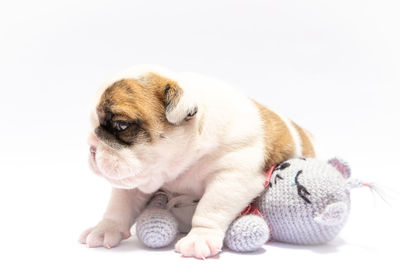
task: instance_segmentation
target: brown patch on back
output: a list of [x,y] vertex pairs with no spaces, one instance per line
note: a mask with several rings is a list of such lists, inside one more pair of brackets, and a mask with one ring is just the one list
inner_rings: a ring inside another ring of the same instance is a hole
[[254,101],[253,101],[256,105],[259,110],[261,116],[264,123],[264,137],[266,145],[265,152],[265,171],[274,165],[286,160],[294,156],[295,150],[295,144],[290,132],[285,123],[279,116],[264,106]]
[[292,123],[299,134],[301,140],[302,150],[302,155],[305,157],[315,157],[315,152],[312,144],[309,137],[303,129],[299,126],[293,122]]

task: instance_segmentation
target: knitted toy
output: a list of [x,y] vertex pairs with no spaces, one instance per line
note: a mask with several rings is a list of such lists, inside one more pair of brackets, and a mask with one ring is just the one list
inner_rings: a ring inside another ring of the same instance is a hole
[[[235,251],[253,251],[259,248],[268,240],[297,244],[309,245],[325,243],[336,237],[344,225],[349,214],[350,206],[350,189],[356,187],[367,185],[357,180],[349,179],[350,169],[347,164],[337,159],[332,159],[326,162],[310,158],[296,158],[284,162],[271,169],[268,178],[265,191],[235,220],[231,224],[225,235],[225,245]],[[155,248],[167,246],[175,240],[179,232],[187,233],[190,229],[191,219],[198,201],[188,196],[178,196],[161,191],[157,192],[137,221],[136,232],[139,239],[149,247]]]

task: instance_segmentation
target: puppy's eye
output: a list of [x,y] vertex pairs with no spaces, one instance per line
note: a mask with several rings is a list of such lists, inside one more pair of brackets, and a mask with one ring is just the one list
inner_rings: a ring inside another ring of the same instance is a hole
[[126,129],[127,127],[128,129],[129,123],[125,121],[113,121],[112,124],[113,128],[117,131],[122,131]]

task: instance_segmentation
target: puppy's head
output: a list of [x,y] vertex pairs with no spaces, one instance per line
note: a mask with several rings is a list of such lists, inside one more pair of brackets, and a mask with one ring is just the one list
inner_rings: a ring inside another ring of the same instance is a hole
[[118,80],[107,86],[101,94],[96,106],[93,118],[93,130],[90,135],[89,142],[91,146],[90,164],[95,172],[107,178],[114,186],[124,188],[133,188],[148,182],[146,177],[141,175],[158,161],[162,161],[161,157],[165,157],[166,151],[162,154],[159,148],[168,143],[174,142],[170,137],[178,128],[190,127],[190,121],[197,112],[197,105],[186,96],[184,90],[174,81],[154,73],[147,73],[134,78],[127,78]]

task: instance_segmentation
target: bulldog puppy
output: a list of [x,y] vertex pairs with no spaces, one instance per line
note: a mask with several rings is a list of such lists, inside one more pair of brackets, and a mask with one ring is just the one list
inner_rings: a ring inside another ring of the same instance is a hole
[[264,190],[265,172],[273,165],[293,157],[314,157],[314,150],[307,133],[296,124],[265,107],[226,84],[193,73],[175,73],[156,67],[135,67],[110,79],[99,90],[92,116],[92,131],[89,136],[90,152],[89,162],[93,171],[108,180],[113,187],[110,202],[102,220],[96,226],[85,231],[80,237],[80,241],[90,247],[104,246],[108,248],[116,246],[120,241],[129,237],[131,227],[153,193],[160,188],[181,194],[189,194],[201,199],[196,209],[192,222],[192,228],[188,235],[177,242],[175,249],[184,256],[202,258],[213,256],[221,251],[225,232],[230,224],[251,201]]

